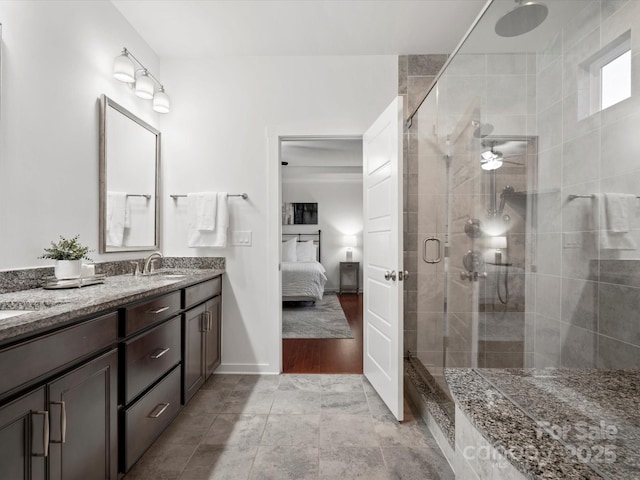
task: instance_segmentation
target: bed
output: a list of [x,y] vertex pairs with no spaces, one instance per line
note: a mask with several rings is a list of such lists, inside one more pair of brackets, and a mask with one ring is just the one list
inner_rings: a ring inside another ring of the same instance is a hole
[[321,258],[321,250],[320,246],[321,232],[319,229],[316,233],[282,233],[283,244],[281,269],[282,275],[282,301],[311,301],[322,300],[324,293],[324,287],[327,280],[326,271],[320,262]]

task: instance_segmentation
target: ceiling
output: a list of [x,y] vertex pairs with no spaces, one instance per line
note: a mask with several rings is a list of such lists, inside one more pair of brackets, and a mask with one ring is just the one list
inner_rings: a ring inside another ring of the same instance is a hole
[[281,160],[288,163],[288,167],[357,167],[361,168],[362,162],[362,139],[333,138],[314,138],[316,139],[286,140],[282,141],[281,146]]
[[346,181],[355,179],[362,180],[362,138],[302,138],[298,139],[282,140],[280,159],[288,164],[281,169],[283,181],[309,180],[320,181],[326,180],[334,181],[338,178]]
[[221,56],[302,56],[325,55],[385,55],[450,53],[461,39],[487,0],[227,0],[110,0],[160,57],[199,58]]

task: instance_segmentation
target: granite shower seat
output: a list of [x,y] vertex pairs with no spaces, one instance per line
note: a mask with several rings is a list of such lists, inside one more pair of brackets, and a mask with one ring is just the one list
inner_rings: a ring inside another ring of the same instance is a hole
[[458,478],[465,478],[465,474],[494,479],[635,479],[640,478],[640,370],[502,369],[447,369],[445,375],[456,404],[455,472]]

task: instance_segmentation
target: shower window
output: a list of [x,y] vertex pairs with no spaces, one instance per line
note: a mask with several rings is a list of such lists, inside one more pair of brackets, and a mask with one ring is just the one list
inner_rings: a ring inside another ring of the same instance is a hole
[[601,109],[605,109],[630,97],[631,95],[631,51],[630,49],[601,68]]
[[628,31],[600,50],[583,63],[583,82],[588,82],[588,90],[586,87],[584,92],[589,92],[589,114],[593,114],[610,107],[631,97],[631,68],[632,56],[630,31]]

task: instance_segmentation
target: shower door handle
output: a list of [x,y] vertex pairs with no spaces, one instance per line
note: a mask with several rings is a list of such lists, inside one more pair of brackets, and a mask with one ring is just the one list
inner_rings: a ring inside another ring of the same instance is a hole
[[[440,262],[442,257],[441,254],[441,240],[436,237],[429,237],[424,240],[423,245],[423,253],[422,251],[423,261],[426,263],[434,264]],[[427,259],[427,244],[432,241],[437,242],[437,257],[433,259]]]

